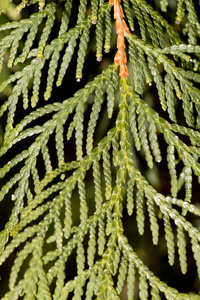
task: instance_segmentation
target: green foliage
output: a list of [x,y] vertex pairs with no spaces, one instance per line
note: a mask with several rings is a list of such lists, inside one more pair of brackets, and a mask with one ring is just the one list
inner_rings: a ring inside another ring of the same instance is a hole
[[[24,0],[16,7],[22,16],[21,20],[8,22],[0,26],[0,32],[6,32],[0,42],[0,67],[4,70],[6,62],[12,73],[0,85],[1,92],[8,86],[12,87],[11,93],[0,107],[0,114],[6,124],[3,144],[0,150],[1,160],[0,176],[2,180],[0,200],[9,204],[12,210],[0,234],[0,265],[4,265],[11,258],[9,280],[1,299],[87,299],[120,299],[120,294],[127,290],[127,300],[133,299],[134,295],[140,299],[200,299],[197,291],[182,292],[170,286],[150,270],[133,243],[126,237],[126,218],[136,225],[141,241],[147,230],[151,233],[154,250],[161,244],[168,258],[169,265],[173,266],[179,259],[181,272],[186,275],[188,267],[188,247],[196,264],[196,277],[200,278],[200,238],[199,225],[200,209],[198,204],[200,175],[200,100],[199,45],[200,25],[197,12],[200,7],[194,0],[178,0],[173,8],[167,0],[154,3],[144,0],[105,1],[101,0],[81,1],[66,0],[54,1]],[[70,95],[69,76],[80,82],[85,75],[83,71],[90,53],[95,49],[97,61],[104,59],[103,49],[107,54],[111,50],[110,58],[114,61],[113,50],[117,49],[112,4],[115,10],[120,7],[121,20],[127,23],[131,34],[125,34],[128,59],[129,77],[120,79],[118,65],[107,60],[102,62],[103,70],[64,101],[56,98],[54,92],[60,86],[65,86]],[[170,183],[167,192],[158,187],[148,175],[148,171],[156,172],[163,163]],[[75,73],[68,73],[72,59],[76,60]],[[99,132],[100,122],[110,124]],[[172,7],[174,14],[170,18],[167,13]],[[75,152],[71,160],[70,146]],[[150,94],[154,94],[153,105],[150,100]],[[43,100],[51,101],[47,105]]]

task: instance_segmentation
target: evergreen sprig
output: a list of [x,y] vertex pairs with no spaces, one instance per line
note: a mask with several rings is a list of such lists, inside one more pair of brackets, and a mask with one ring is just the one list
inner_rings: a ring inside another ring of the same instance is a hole
[[[0,91],[11,85],[11,92],[0,108],[0,114],[5,120],[5,131],[3,143],[0,150],[1,161],[0,176],[2,180],[0,200],[9,204],[11,212],[0,234],[0,265],[6,264],[8,260],[12,261],[7,288],[1,299],[87,299],[120,299],[120,294],[127,290],[127,299],[133,299],[135,293],[139,299],[200,299],[197,293],[183,293],[170,286],[150,270],[126,236],[126,210],[130,219],[134,220],[141,240],[149,229],[154,247],[164,243],[169,265],[173,266],[179,260],[181,273],[186,274],[188,267],[188,251],[189,245],[196,265],[196,277],[200,278],[200,234],[197,220],[200,216],[200,209],[195,201],[193,184],[199,187],[200,177],[200,90],[198,85],[200,81],[199,65],[200,49],[198,45],[200,26],[196,8],[200,6],[191,0],[177,0],[175,22],[184,35],[179,36],[178,29],[166,20],[170,1],[164,0],[159,2],[160,12],[145,0],[96,0],[76,2],[72,0],[49,1],[23,0],[16,8],[23,15],[30,13],[30,17],[2,24],[0,30],[5,35],[0,42],[0,66],[3,73],[6,63],[11,72],[0,85]],[[113,53],[113,46],[117,50],[112,62],[106,61],[104,69],[89,82],[65,100],[53,99],[52,93],[57,87],[67,84],[72,57],[76,61],[72,77],[79,82],[85,76],[84,69],[89,51],[95,49],[97,62],[104,59],[103,51]],[[163,192],[153,183],[146,170],[155,170],[165,163],[170,186],[167,192]],[[155,102],[153,106],[145,95],[145,91],[155,93]],[[101,119],[109,125],[99,134]],[[72,160],[68,154],[69,147],[73,147],[74,154]],[[68,267],[72,260],[74,264],[73,273]],[[17,116],[19,109],[23,109],[23,116]],[[43,100],[50,100],[51,103],[43,105]]]

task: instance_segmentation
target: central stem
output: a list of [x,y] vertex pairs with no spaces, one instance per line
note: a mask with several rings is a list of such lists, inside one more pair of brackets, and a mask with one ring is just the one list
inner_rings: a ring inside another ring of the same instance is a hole
[[127,63],[127,59],[125,49],[126,48],[125,43],[125,37],[129,35],[130,33],[129,29],[124,19],[124,16],[122,7],[120,4],[121,0],[109,0],[109,3],[114,6],[114,17],[116,20],[116,30],[118,35],[117,40],[117,53],[115,54],[114,61],[116,64],[120,66],[120,74],[119,74],[121,78],[126,79],[129,74],[128,72]]

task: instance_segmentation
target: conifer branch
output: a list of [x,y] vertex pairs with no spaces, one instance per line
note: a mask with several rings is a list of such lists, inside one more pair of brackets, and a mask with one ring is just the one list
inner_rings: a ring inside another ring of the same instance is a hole
[[[200,100],[199,47],[200,24],[197,9],[200,5],[191,0],[178,0],[175,9],[169,0],[163,0],[153,7],[147,0],[96,0],[75,2],[71,0],[48,1],[42,0],[22,0],[16,9],[22,19],[0,25],[0,69],[3,79],[0,84],[0,90],[6,98],[0,109],[5,131],[0,150],[1,163],[0,172],[1,183],[0,196],[2,208],[5,202],[5,221],[0,232],[0,263],[2,267],[9,265],[9,274],[0,288],[0,299],[87,299],[121,299],[125,292],[128,300],[134,297],[144,300],[151,299],[198,299],[198,281],[200,277],[200,244],[198,192],[200,179]],[[144,241],[152,251],[162,248],[162,266],[170,265],[170,271],[177,266],[184,276],[188,276],[193,261],[197,286],[174,289],[168,277],[164,283],[162,277],[148,259],[148,252],[137,241]],[[99,74],[90,74],[91,81],[83,85],[72,95],[70,83],[87,79],[86,71],[94,51],[100,65]],[[63,86],[65,94],[54,100],[55,92]],[[4,1],[0,1],[0,11],[9,14],[5,8]],[[173,9],[175,26],[168,14]],[[163,175],[167,178],[163,189]],[[118,48],[112,59],[112,50]],[[116,38],[113,32],[113,24],[116,29]],[[5,93],[6,89],[11,91],[9,95]],[[48,105],[43,100],[50,100]]]

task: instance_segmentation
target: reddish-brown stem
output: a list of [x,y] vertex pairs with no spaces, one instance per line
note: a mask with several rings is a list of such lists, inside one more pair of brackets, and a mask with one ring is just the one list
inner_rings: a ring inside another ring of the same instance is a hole
[[128,27],[124,19],[124,16],[122,7],[120,4],[121,0],[109,0],[110,5],[114,6],[114,17],[116,21],[116,30],[118,35],[117,40],[117,52],[114,58],[114,62],[118,65],[120,66],[120,72],[119,74],[121,78],[126,79],[129,74],[128,72],[127,63],[127,59],[125,49],[126,48],[125,43],[125,36],[129,35],[130,32]]

